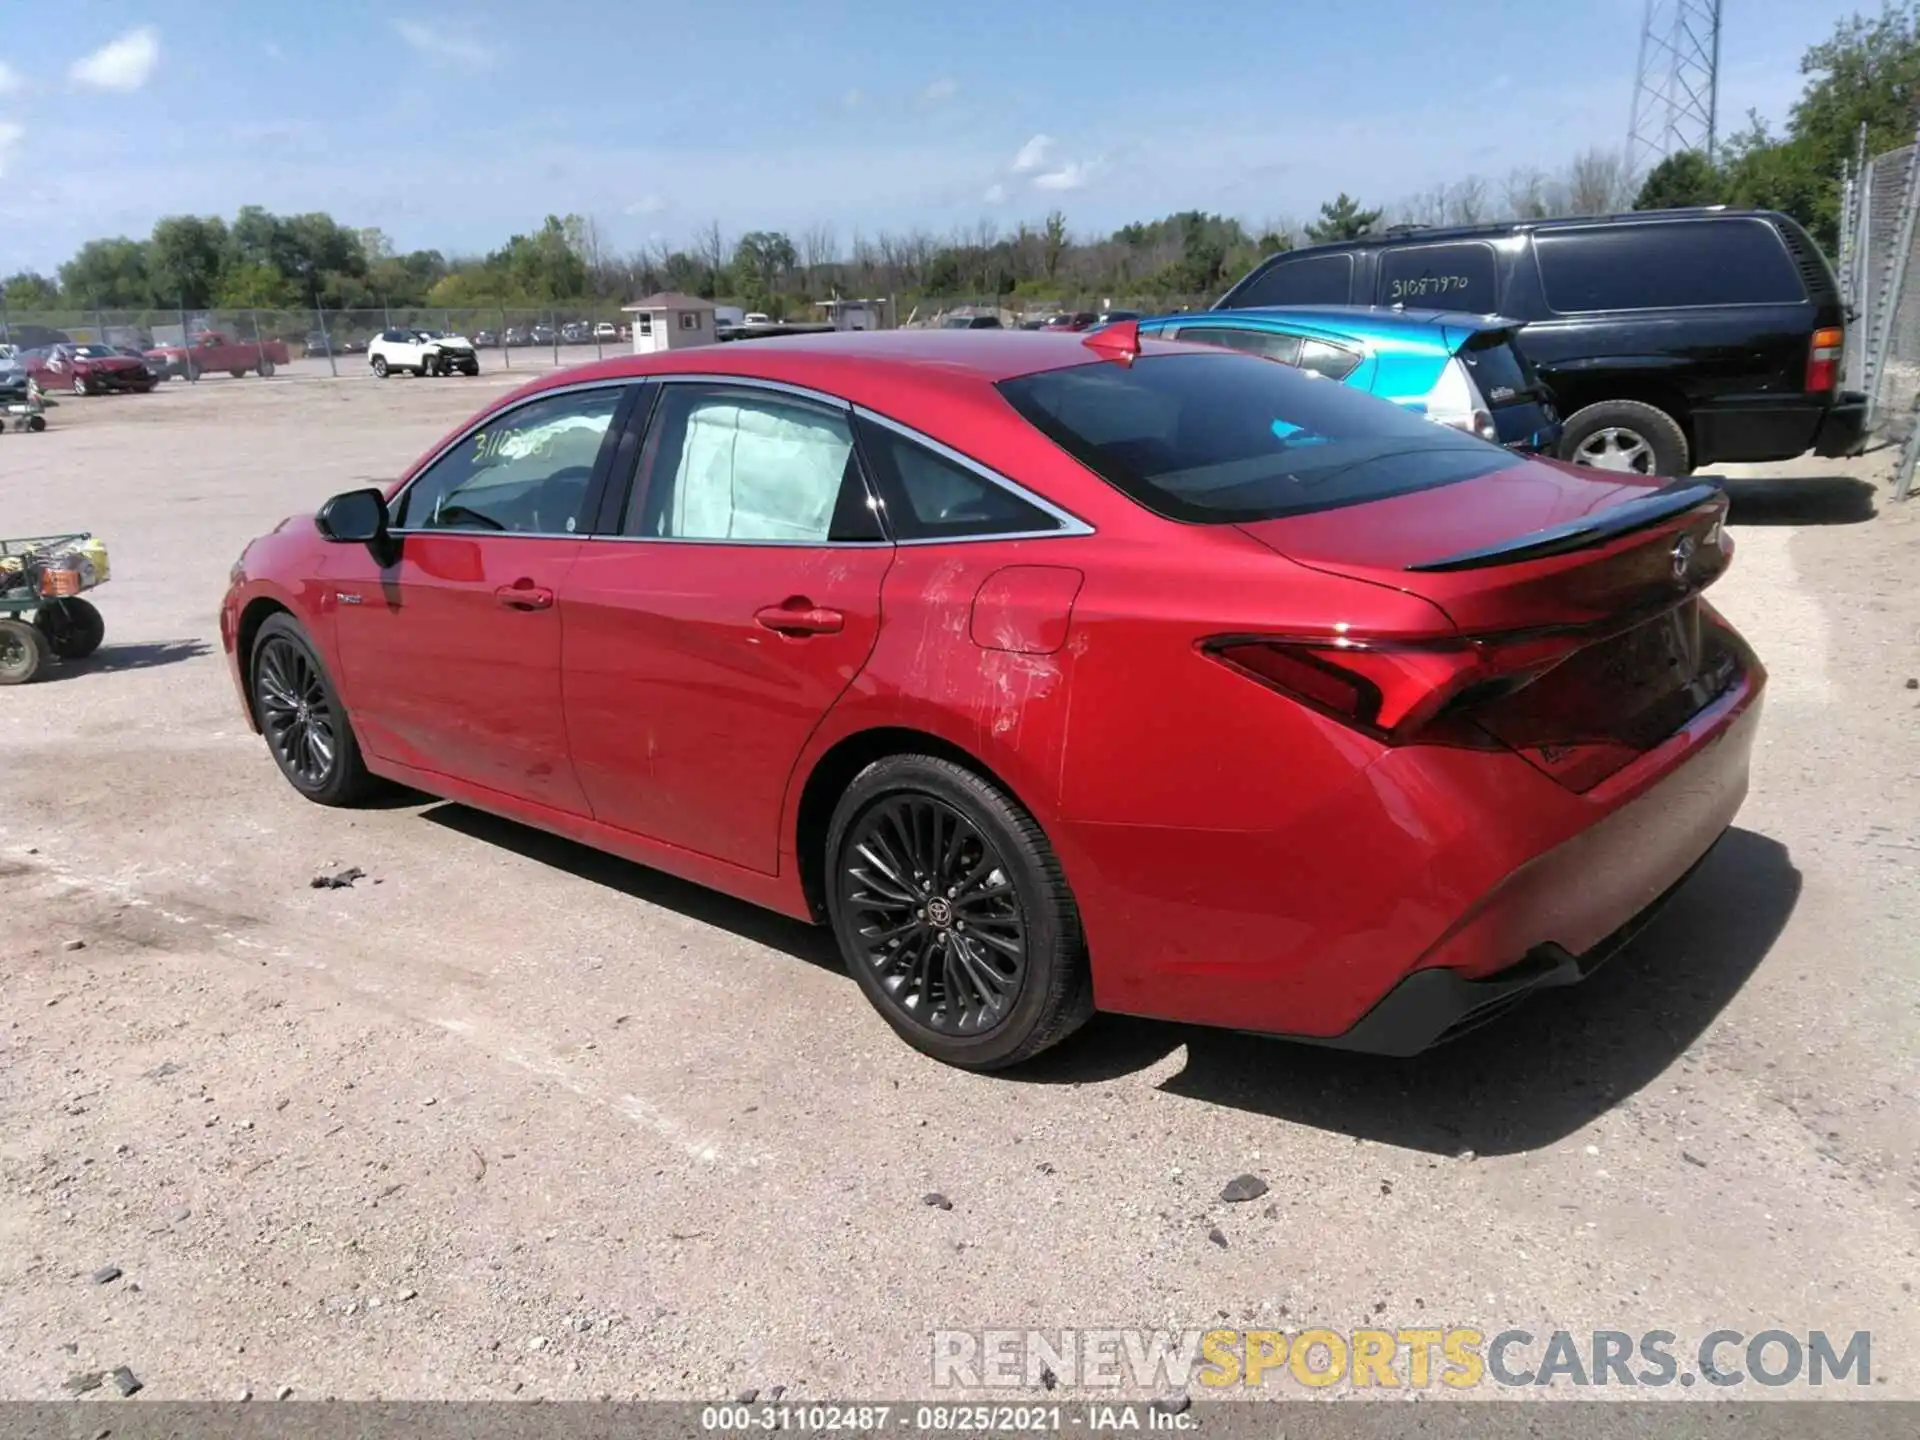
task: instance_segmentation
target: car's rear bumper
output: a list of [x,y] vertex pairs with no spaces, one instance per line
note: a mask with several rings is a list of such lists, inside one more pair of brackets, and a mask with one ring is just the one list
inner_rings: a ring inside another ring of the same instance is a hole
[[1812,448],[1814,454],[1824,459],[1855,455],[1862,449],[1865,438],[1865,423],[1868,403],[1864,393],[1849,391],[1840,394],[1835,403],[1827,412],[1816,434]]

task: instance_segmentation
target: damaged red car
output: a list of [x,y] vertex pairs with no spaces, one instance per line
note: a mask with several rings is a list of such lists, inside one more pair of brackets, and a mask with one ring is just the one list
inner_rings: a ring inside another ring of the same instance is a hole
[[1408,1054],[1465,1032],[1538,988],[1577,981],[1612,951],[1714,846],[1742,803],[1764,681],[1762,665],[1702,594],[1729,564],[1725,494],[1710,480],[1663,482],[1528,459],[1365,395],[1251,356],[1147,340],[1127,323],[1087,336],[1013,332],[832,335],[623,358],[542,378],[461,425],[387,489],[347,492],[252,543],[234,569],[221,629],[243,708],[287,781],[315,802],[350,806],[390,780],[520,820],[832,929],[859,988],[905,1040],[945,1062],[984,1071],[1033,1057],[1101,1010],[1256,1031],[1388,1054]]
[[156,381],[139,356],[129,356],[107,345],[70,342],[21,352],[17,359],[42,389],[68,391],[78,396],[112,392],[145,392],[153,390]]

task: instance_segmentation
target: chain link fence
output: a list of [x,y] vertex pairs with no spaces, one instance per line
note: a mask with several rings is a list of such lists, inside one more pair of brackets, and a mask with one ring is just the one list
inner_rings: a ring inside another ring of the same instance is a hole
[[1849,315],[1843,361],[1843,385],[1867,395],[1866,445],[1901,447],[1893,497],[1906,499],[1920,452],[1920,248],[1920,143],[1885,152],[1853,166],[1843,182],[1838,276]]

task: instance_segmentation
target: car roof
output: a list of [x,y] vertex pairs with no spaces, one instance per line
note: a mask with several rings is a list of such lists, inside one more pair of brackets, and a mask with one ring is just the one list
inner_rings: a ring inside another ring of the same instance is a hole
[[1450,226],[1398,225],[1351,239],[1322,242],[1266,257],[1271,260],[1281,254],[1303,254],[1321,250],[1338,251],[1372,248],[1415,241],[1428,242],[1461,239],[1492,239],[1521,233],[1706,219],[1782,219],[1780,212],[1766,209],[1731,208],[1725,205],[1622,212],[1585,216],[1562,216],[1534,219],[1492,221]]

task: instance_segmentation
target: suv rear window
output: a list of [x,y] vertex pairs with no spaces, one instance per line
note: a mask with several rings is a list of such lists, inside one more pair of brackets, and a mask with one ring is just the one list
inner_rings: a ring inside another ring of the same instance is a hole
[[1244,291],[1233,295],[1234,308],[1287,305],[1349,304],[1353,261],[1350,253],[1335,254],[1285,258],[1249,282]]
[[1652,222],[1536,235],[1535,248],[1547,304],[1558,313],[1753,304],[1793,304],[1807,299],[1794,261],[1774,228],[1764,220],[1730,216],[1724,219]]
[[1396,247],[1381,252],[1377,299],[1379,304],[1488,313],[1495,310],[1496,275],[1493,248],[1481,242]]
[[1335,382],[1248,356],[1192,353],[1141,357],[1129,365],[1097,362],[1004,380],[997,387],[1019,414],[1075,458],[1143,506],[1177,521],[1239,523],[1333,509],[1463,481],[1523,463],[1507,451]]

